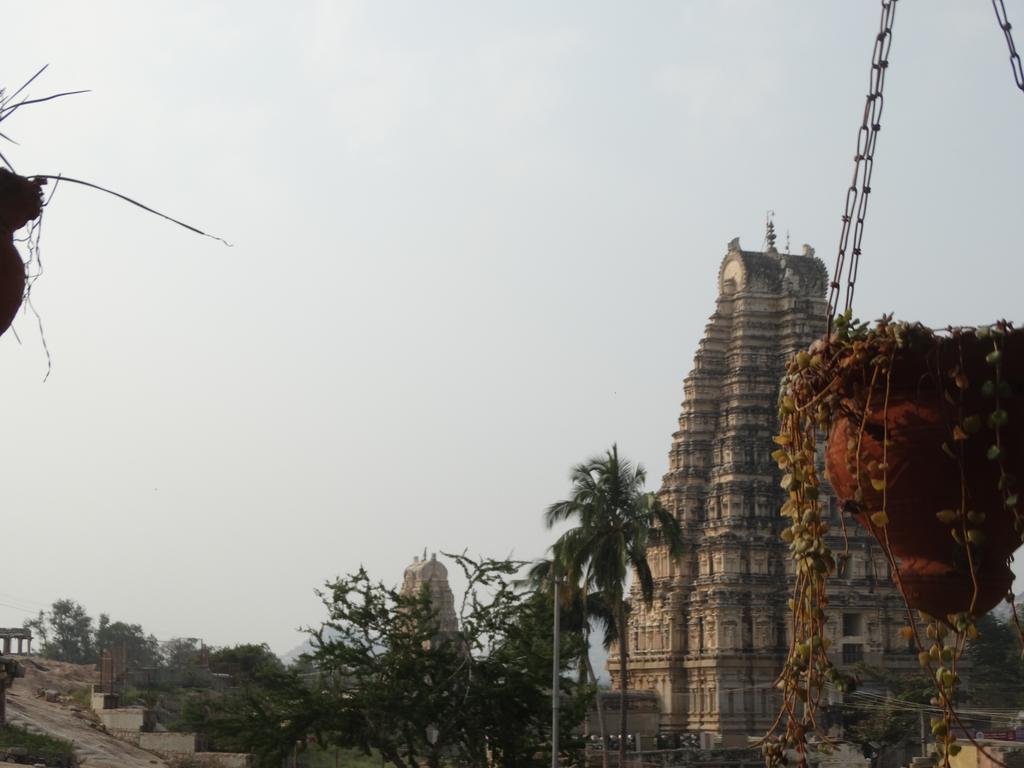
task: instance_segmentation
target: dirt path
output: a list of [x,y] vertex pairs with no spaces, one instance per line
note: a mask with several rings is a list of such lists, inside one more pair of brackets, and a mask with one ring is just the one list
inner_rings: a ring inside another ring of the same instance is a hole
[[[46,671],[40,670],[25,658],[26,678],[18,679],[8,692],[7,705],[7,721],[24,726],[74,743],[76,753],[85,768],[167,768],[167,764],[154,754],[117,739],[98,729],[91,712],[77,702],[65,700],[74,690],[98,681],[98,675],[92,667],[35,659]],[[61,695],[59,702],[48,702],[36,693],[38,689],[58,691]]]

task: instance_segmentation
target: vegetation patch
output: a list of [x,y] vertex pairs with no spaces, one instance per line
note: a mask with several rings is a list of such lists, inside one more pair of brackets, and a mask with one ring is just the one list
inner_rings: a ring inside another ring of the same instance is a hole
[[22,727],[10,724],[0,725],[0,753],[24,749],[28,756],[52,766],[69,766],[74,765],[74,751],[72,742],[46,735],[32,732]]

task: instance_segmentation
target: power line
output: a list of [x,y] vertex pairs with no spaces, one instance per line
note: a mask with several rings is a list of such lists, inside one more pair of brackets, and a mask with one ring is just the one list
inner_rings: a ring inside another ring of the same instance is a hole
[[[856,691],[844,695],[843,705],[859,705],[863,708],[886,706],[897,710],[919,712],[934,714],[941,714],[944,710],[933,705],[912,702],[886,695],[863,691]],[[1020,718],[1021,708],[980,708],[956,707],[957,714],[962,716],[980,718],[1003,718],[1016,720]]]
[[15,605],[3,602],[0,602],[0,606],[8,608],[22,612],[32,615],[38,613],[38,610],[33,609],[29,609]]

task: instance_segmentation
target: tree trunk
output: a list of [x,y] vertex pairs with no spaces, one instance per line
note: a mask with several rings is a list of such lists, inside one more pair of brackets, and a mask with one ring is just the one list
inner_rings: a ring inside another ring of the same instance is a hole
[[[584,647],[583,654],[578,661],[578,685],[577,690],[580,692],[585,692],[588,681],[589,639],[587,638],[584,643]],[[583,725],[584,729],[584,737],[587,743],[589,743],[590,733],[590,724],[589,717],[585,717]]]
[[[578,662],[578,691],[584,691],[591,680],[595,686],[595,705],[599,696],[597,689],[598,682],[591,665],[589,655],[590,641],[589,620],[584,613],[583,649]],[[584,718],[584,736],[586,745],[590,743],[591,730],[589,716]]]
[[385,760],[393,765],[397,768],[405,768],[405,765],[398,753],[392,750],[387,750],[381,749],[382,763]]
[[[602,768],[608,768],[608,747],[607,734],[604,716],[604,704],[602,692],[598,689],[595,690],[595,702],[597,709],[599,732],[602,744]],[[593,671],[588,652],[585,658],[586,660],[586,667],[591,677],[597,686],[597,678]]]
[[624,601],[619,601],[617,612],[620,670],[620,722],[619,745],[619,768],[625,768],[627,729],[627,699],[628,677],[627,658],[628,654],[627,643],[628,634],[625,619],[625,608]]

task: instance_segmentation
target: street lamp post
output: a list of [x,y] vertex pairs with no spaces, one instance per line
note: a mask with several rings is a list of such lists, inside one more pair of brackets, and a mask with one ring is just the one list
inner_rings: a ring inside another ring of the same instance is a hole
[[429,761],[429,766],[434,766],[438,764],[438,757],[436,753],[436,745],[439,735],[439,730],[436,724],[431,723],[426,726],[425,731],[426,738],[429,745],[431,753]]
[[562,578],[555,573],[553,581],[554,610],[553,627],[553,654],[552,677],[552,734],[551,741],[552,745],[551,768],[558,768],[559,762],[558,758],[559,750],[559,698],[560,666],[560,608],[559,585]]

